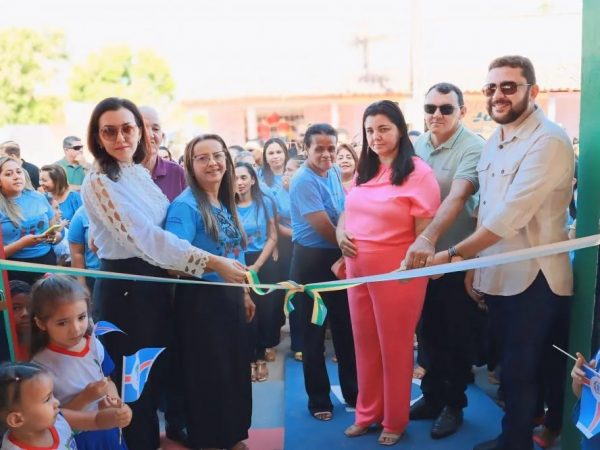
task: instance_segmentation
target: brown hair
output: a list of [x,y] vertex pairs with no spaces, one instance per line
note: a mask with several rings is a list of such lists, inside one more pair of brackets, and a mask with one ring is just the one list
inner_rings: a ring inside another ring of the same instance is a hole
[[491,62],[488,68],[488,71],[497,68],[505,67],[520,68],[523,76],[529,84],[536,84],[536,79],[534,67],[530,59],[526,57],[518,55],[508,55],[506,56],[498,57]]
[[41,171],[47,172],[50,178],[54,184],[54,192],[50,193],[55,197],[59,197],[63,195],[69,189],[69,185],[67,179],[67,174],[64,168],[57,164],[52,164],[48,165],[43,165],[40,170]]

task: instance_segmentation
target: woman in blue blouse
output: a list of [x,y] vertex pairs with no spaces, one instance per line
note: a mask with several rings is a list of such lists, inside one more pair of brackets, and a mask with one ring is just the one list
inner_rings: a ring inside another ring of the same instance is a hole
[[[237,163],[235,169],[237,194],[236,198],[238,215],[247,239],[246,260],[247,267],[258,273],[262,283],[275,283],[279,281],[276,262],[271,258],[277,243],[277,232],[275,222],[276,209],[274,200],[261,192],[256,173],[251,165],[247,163]],[[251,370],[251,380],[256,381],[266,381],[268,377],[268,371],[266,363],[266,350],[276,346],[280,340],[280,332],[281,324],[278,316],[281,312],[282,304],[282,291],[277,291],[261,296],[251,293],[251,297],[256,306],[256,314],[249,327],[249,337]]]
[[270,188],[274,190],[281,188],[283,175],[288,158],[288,150],[284,141],[279,138],[270,138],[264,145],[262,169],[261,174],[262,181]]
[[[175,297],[175,320],[182,363],[181,377],[184,391],[189,446],[193,448],[212,448],[241,450],[247,448],[243,442],[248,436],[252,410],[249,354],[246,323],[254,316],[254,306],[248,294],[240,288],[215,285],[177,285]],[[243,264],[245,240],[235,203],[234,166],[223,139],[216,135],[203,135],[195,138],[187,144],[184,156],[184,164],[189,187],[175,199],[168,209],[165,228],[194,246],[216,255],[236,260]],[[218,274],[204,272],[202,279],[208,281],[224,281]]]
[[[273,193],[277,206],[277,211],[278,243],[277,241],[278,258],[277,263],[279,270],[279,281],[291,279],[290,274],[290,267],[292,255],[292,234],[290,210],[290,196],[289,191],[291,179],[294,174],[301,166],[305,162],[305,157],[301,156],[294,156],[287,161],[286,166],[282,180],[282,185],[281,189],[274,190]],[[289,320],[291,347],[294,357],[298,361],[302,361],[303,333],[302,321],[301,322],[299,313],[290,315]],[[285,316],[282,321],[285,323]]]
[[[329,281],[335,279],[330,267],[341,257],[335,234],[338,219],[344,208],[344,193],[338,168],[334,166],[337,140],[337,132],[329,124],[314,124],[307,129],[304,139],[304,145],[307,150],[307,160],[292,178],[290,192],[293,251],[291,270],[292,280],[302,284]],[[309,397],[308,408],[314,418],[325,421],[332,419],[333,407],[330,397],[330,384],[323,355],[325,332],[325,327],[311,324],[312,302],[304,293],[295,297],[294,303],[304,302],[298,313],[302,316],[304,329],[303,366],[306,391]],[[323,293],[322,297],[328,309],[327,319],[330,323],[338,364],[340,384],[344,398],[349,405],[355,406],[357,397],[357,385],[354,346],[347,295],[345,291]]]
[[[56,257],[51,245],[60,239],[60,233],[53,233],[48,230],[54,219],[54,212],[48,201],[42,194],[25,188],[26,184],[25,173],[18,162],[8,157],[0,157],[0,218],[2,230],[2,237],[5,255],[9,260],[56,265]],[[31,284],[37,280],[42,274],[30,272],[9,272],[9,278],[21,280]]]
[[61,213],[61,219],[68,222],[66,224],[67,227],[73,216],[82,204],[80,193],[69,190],[69,185],[67,181],[67,175],[65,169],[58,164],[44,165],[40,170],[40,185],[49,197],[57,202],[59,208]]

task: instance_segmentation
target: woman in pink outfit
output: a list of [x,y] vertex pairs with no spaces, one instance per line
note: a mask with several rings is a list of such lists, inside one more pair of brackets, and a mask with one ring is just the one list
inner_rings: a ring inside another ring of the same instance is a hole
[[[432,169],[415,154],[408,136],[406,122],[398,106],[393,102],[385,100],[369,105],[363,116],[363,145],[357,171],[356,186],[351,189],[346,199],[346,207],[337,227],[337,239],[345,257],[348,277],[359,277],[389,272],[398,269],[408,248],[433,217],[440,203],[440,190]],[[349,289],[348,294],[356,352],[359,390],[354,424],[345,431],[346,436],[353,437],[365,434],[371,425],[380,423],[384,426],[378,442],[383,445],[393,445],[400,439],[409,421],[409,409],[413,363],[413,337],[424,300],[427,278],[418,278],[405,283],[394,281],[365,284]]]

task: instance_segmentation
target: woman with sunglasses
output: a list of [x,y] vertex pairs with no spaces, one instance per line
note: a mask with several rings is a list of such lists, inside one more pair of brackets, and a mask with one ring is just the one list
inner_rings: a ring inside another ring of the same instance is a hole
[[[236,197],[237,210],[242,226],[247,238],[246,261],[248,268],[256,271],[262,283],[275,283],[279,281],[277,263],[271,258],[277,244],[277,232],[275,223],[276,207],[273,199],[261,192],[256,173],[250,164],[241,162],[235,165],[235,175],[237,192]],[[256,314],[249,327],[251,374],[252,381],[266,381],[268,377],[266,350],[278,345],[280,337],[281,292],[275,291],[266,295],[262,296],[251,293],[251,297],[256,306]]]
[[[433,217],[440,203],[440,190],[432,169],[414,153],[403,114],[396,103],[385,100],[369,105],[363,115],[363,145],[358,166],[356,184],[347,195],[345,210],[338,222],[337,239],[345,258],[348,278],[367,276],[390,272],[399,268],[408,248]],[[378,441],[381,445],[393,445],[399,441],[408,425],[413,364],[413,338],[424,300],[427,278],[418,278],[403,284],[394,281],[363,284],[348,290],[355,346],[359,387],[354,424],[346,429],[345,434],[350,437],[364,435],[372,425],[383,424],[383,429]]]
[[[81,189],[83,201],[89,216],[90,230],[103,270],[138,275],[167,276],[167,269],[186,273],[191,276],[200,276],[206,270],[217,272],[227,282],[242,282],[245,278],[245,267],[237,261],[206,252],[162,229],[169,202],[142,165],[149,143],[142,117],[137,107],[131,101],[113,97],[101,101],[94,109],[88,126],[87,145],[95,159],[95,166],[85,179]],[[122,356],[132,354],[144,347],[164,347],[170,344],[168,337],[171,324],[171,289],[168,284],[135,281],[131,280],[97,279],[94,291],[94,303],[99,304],[101,320],[109,320],[128,334],[114,333],[106,335],[104,342],[116,365],[114,377],[117,386],[121,385]],[[161,357],[156,362],[140,399],[131,404],[134,419],[123,432],[129,448],[144,450],[159,448],[159,424],[156,412],[161,395],[160,386],[167,360]]]
[[[243,442],[248,437],[251,415],[251,391],[247,323],[254,317],[254,305],[248,294],[240,288],[215,285],[177,285],[175,299],[175,321],[182,358],[182,380],[184,393],[187,428],[190,448],[211,448],[241,450],[247,448]],[[184,152],[185,170],[189,187],[173,201],[168,210],[165,228],[194,246],[243,264],[245,258],[246,240],[236,207],[235,168],[221,136],[208,134],[196,137],[189,142]],[[217,273],[203,274],[202,280],[219,282],[228,281]]]

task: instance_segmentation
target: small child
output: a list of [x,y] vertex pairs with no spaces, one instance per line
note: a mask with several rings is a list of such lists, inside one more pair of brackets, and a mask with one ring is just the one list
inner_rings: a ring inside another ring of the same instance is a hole
[[[571,372],[572,382],[572,389],[577,398],[581,398],[584,381],[586,377],[583,367],[584,364],[594,369],[595,369],[597,361],[593,360],[587,363],[583,355],[578,352],[576,354],[577,360]],[[600,434],[597,434],[590,439],[582,436],[581,450],[600,450]],[[580,399],[576,404],[573,413],[574,422],[576,423],[579,416],[580,406]]]
[[61,275],[52,275],[35,282],[32,293],[32,314],[33,318],[31,348],[32,360],[47,370],[54,380],[56,395],[62,407],[70,410],[94,412],[111,412],[113,416],[112,429],[76,433],[75,438],[79,450],[123,449],[127,448],[120,435],[119,427],[127,426],[131,419],[131,409],[121,401],[114,383],[107,376],[114,370],[114,365],[101,343],[93,336],[89,313],[89,291],[73,277]]
[[0,417],[3,426],[8,428],[2,441],[1,450],[14,450],[35,448],[72,449],[77,449],[71,427],[60,413],[58,400],[53,396],[53,382],[51,377],[39,367],[30,363],[9,363],[0,364]]
[[19,280],[11,280],[9,283],[9,288],[12,300],[12,308],[18,342],[17,343],[21,352],[20,353],[24,360],[29,360],[29,350],[31,334],[31,319],[30,315],[31,305],[31,286],[26,282]]

